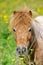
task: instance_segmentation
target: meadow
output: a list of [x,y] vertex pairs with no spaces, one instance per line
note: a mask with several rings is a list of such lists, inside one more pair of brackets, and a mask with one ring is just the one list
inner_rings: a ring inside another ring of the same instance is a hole
[[[18,63],[16,55],[16,42],[13,35],[9,29],[10,29],[9,26],[10,21],[10,17],[13,11],[17,9],[20,9],[26,5],[27,6],[29,6],[27,7],[34,11],[38,13],[39,15],[43,15],[43,0],[0,0],[0,65],[21,65],[21,60],[19,64]],[[22,65],[25,65],[23,62]],[[17,62],[16,63],[16,61],[17,61]]]

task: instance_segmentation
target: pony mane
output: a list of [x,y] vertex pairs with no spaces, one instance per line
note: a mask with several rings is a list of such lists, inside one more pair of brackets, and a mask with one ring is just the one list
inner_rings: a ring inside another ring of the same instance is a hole
[[[17,25],[18,23],[24,23],[24,24],[28,25],[31,19],[30,18],[31,18],[31,14],[30,14],[31,13],[30,10],[27,7],[24,7],[22,10],[17,10],[12,13],[11,17],[10,17],[10,26],[12,28]],[[30,13],[29,12],[30,12]],[[27,22],[26,22],[27,21]]]
[[43,43],[43,16],[38,16],[40,17],[36,17],[33,21],[32,24],[34,31],[37,41],[37,42],[42,41]]

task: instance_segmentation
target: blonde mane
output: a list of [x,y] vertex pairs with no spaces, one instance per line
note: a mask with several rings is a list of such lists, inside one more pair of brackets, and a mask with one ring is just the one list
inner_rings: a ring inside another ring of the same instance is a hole
[[12,28],[18,24],[19,23],[23,23],[27,25],[28,25],[31,19],[31,15],[29,13],[30,10],[26,7],[22,10],[20,10],[14,11],[10,18],[10,27]]

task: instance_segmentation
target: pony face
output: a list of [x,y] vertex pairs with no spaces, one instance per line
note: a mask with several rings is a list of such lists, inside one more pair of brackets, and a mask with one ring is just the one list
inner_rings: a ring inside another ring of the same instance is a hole
[[31,11],[26,12],[24,11],[14,11],[13,15],[11,19],[10,26],[14,35],[14,36],[16,40],[17,46],[17,50],[18,54],[25,53],[27,53],[27,49],[30,44],[30,42],[32,35],[32,30],[30,29],[32,29],[31,25],[31,21],[32,13]]

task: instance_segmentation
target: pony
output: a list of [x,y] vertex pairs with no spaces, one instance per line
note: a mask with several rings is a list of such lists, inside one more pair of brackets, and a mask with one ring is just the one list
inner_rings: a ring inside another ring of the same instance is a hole
[[[35,62],[36,65],[43,65],[43,16],[39,16],[35,18],[32,18],[32,11],[31,10],[23,9],[24,10],[20,10],[14,11],[11,17],[10,22],[10,26],[11,30],[13,33],[16,40],[17,46],[17,47],[16,51],[18,56],[20,57],[24,57],[25,55],[30,53],[29,51],[28,53],[29,49],[34,49],[34,50],[31,55],[31,60]],[[27,63],[27,65],[28,65],[28,64]]]

